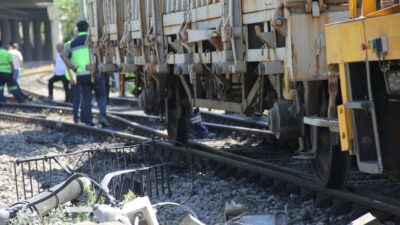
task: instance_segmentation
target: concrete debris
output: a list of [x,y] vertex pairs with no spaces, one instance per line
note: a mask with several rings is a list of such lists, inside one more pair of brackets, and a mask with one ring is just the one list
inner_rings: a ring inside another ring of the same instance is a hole
[[100,223],[107,222],[119,222],[126,225],[131,225],[131,223],[129,219],[120,209],[116,208],[106,205],[95,205],[93,208],[93,213],[95,217]]
[[380,222],[370,213],[368,213],[364,215],[355,220],[348,224],[349,225],[380,225]]
[[155,208],[165,205],[170,205],[182,208],[190,212],[194,215],[188,214],[180,224],[181,225],[205,225],[195,217],[196,215],[193,210],[185,206],[175,203],[167,202],[163,203],[159,203],[155,205],[151,205],[149,198],[146,196],[144,197],[139,197],[130,202],[126,203],[123,208],[122,211],[129,219],[132,224],[151,225],[159,225],[158,221],[156,217],[156,212]]
[[185,216],[183,220],[180,224],[181,225],[206,225],[200,221],[196,218],[189,214]]
[[243,207],[244,208],[242,204],[239,204],[237,203],[233,200],[227,200],[226,202],[225,200],[225,204],[224,213],[225,221],[228,221],[244,213]]
[[149,198],[147,196],[143,197],[139,197],[125,204],[122,210],[123,213],[128,217],[132,224],[136,224],[136,222],[138,219],[141,223],[150,225],[159,225],[158,220],[157,222],[156,214],[150,202]]
[[0,225],[7,225],[9,221],[10,215],[10,211],[4,209],[0,209]]

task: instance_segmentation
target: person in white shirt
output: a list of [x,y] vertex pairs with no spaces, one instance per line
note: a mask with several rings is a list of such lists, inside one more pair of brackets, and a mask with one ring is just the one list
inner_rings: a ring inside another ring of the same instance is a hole
[[21,53],[18,49],[19,49],[19,47],[17,43],[14,43],[11,47],[9,51],[12,57],[12,60],[14,68],[14,78],[17,83],[20,84],[20,69],[23,62],[23,57]]
[[49,78],[48,84],[49,98],[53,100],[53,91],[54,83],[58,81],[62,81],[65,92],[65,101],[69,103],[71,98],[70,94],[69,83],[65,75],[66,66],[64,62],[61,57],[61,52],[62,52],[64,48],[63,44],[60,43],[56,45],[57,52],[58,52],[55,57],[54,66],[54,75],[50,80]]

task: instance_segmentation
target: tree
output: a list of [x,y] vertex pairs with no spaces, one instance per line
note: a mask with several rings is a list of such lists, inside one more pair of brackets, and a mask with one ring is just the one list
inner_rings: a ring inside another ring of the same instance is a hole
[[55,5],[60,12],[61,12],[61,16],[60,18],[62,25],[62,31],[64,39],[63,41],[66,42],[72,39],[73,37],[73,33],[75,26],[76,22],[79,20],[80,14],[80,1],[78,0],[54,0]]

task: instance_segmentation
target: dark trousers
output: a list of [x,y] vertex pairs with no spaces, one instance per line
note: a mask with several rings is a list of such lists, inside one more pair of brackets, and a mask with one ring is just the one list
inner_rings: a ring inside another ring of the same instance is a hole
[[106,98],[107,105],[109,105],[109,101],[110,87],[110,73],[106,73],[108,74],[104,74],[105,78],[104,76],[105,82]]
[[77,84],[73,85],[72,83],[71,88],[73,108],[73,118],[75,122],[78,122],[79,118],[80,118],[78,114],[79,113],[79,109],[81,106],[81,117],[83,112],[81,104],[81,93],[79,85]]
[[197,108],[193,110],[191,106],[189,109],[189,110],[191,121],[191,128],[194,133],[200,137],[204,136],[208,134],[208,128],[202,123],[201,118],[200,112],[198,108]]
[[107,122],[106,113],[106,94],[105,81],[104,76],[100,75],[95,75],[95,83],[91,82],[91,75],[79,75],[77,79],[79,84],[82,95],[82,106],[81,121],[84,123],[92,123],[93,116],[92,113],[92,106],[91,102],[93,94],[94,90],[99,109],[99,122]]
[[24,102],[24,99],[21,94],[17,84],[14,78],[12,73],[4,73],[0,72],[0,102],[5,102],[4,91],[5,84],[7,84],[8,90],[12,93],[14,97],[17,102]]
[[54,75],[50,80],[49,78],[48,85],[49,96],[52,97],[53,97],[53,93],[54,83],[60,81],[63,83],[63,87],[65,92],[65,101],[70,102],[70,94],[69,83],[65,76],[64,75],[60,76],[58,76]]

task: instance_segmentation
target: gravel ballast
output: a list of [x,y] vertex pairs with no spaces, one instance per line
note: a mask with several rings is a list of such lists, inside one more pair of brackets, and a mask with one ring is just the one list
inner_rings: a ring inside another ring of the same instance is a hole
[[55,130],[43,127],[39,125],[24,123],[12,122],[0,120],[0,141],[1,145],[0,152],[0,208],[8,207],[11,204],[15,203],[16,199],[16,194],[14,176],[13,162],[17,159],[26,159],[34,156],[53,155],[85,149],[94,148],[108,145],[112,142],[111,138],[107,139],[81,134],[76,131],[69,131]]

